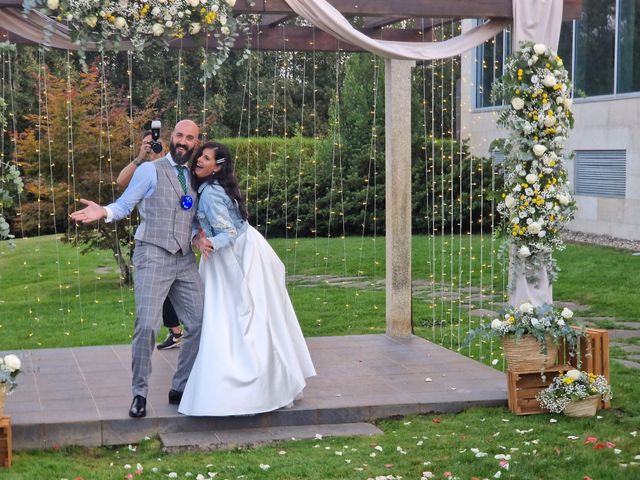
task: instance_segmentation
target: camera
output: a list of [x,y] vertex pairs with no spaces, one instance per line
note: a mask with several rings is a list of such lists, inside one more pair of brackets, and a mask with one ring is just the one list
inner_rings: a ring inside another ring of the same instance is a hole
[[151,122],[151,134],[152,138],[150,144],[152,151],[157,154],[162,152],[163,148],[161,141],[160,143],[160,138],[161,120],[155,120]]

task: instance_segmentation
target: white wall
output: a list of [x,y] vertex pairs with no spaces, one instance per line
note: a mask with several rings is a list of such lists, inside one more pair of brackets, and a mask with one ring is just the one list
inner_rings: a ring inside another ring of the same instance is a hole
[[[567,143],[567,150],[626,150],[626,198],[613,198],[576,196],[578,207],[575,220],[568,225],[568,229],[584,232],[603,234],[625,239],[640,240],[640,94],[623,96],[595,97],[574,100],[573,112],[575,117],[574,129],[570,131]],[[472,155],[487,156],[490,142],[494,139],[506,135],[495,125],[499,109],[475,109],[473,74],[475,66],[473,51],[463,56],[461,71],[466,73],[462,81],[461,102],[461,134],[463,139],[468,139]],[[573,161],[569,161],[567,166],[570,180],[574,183],[574,168]]]

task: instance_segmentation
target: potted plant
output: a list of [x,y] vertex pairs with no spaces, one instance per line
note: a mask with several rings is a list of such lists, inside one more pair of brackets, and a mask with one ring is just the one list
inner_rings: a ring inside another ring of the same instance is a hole
[[601,400],[608,401],[612,398],[611,388],[605,377],[601,375],[597,375],[573,369],[564,374],[558,375],[547,388],[538,393],[536,397],[542,408],[554,413],[563,413],[568,416],[578,417],[591,416],[595,415]]
[[508,306],[501,312],[501,316],[492,320],[491,324],[484,324],[468,333],[464,343],[467,345],[477,336],[501,337],[505,357],[509,369],[517,371],[542,370],[547,366],[554,365],[557,358],[557,346],[562,338],[566,341],[571,355],[575,352],[578,337],[584,336],[584,330],[572,328],[569,324],[569,320],[573,317],[573,312],[566,308],[560,311],[547,304],[535,307],[531,303],[525,302],[518,307]]

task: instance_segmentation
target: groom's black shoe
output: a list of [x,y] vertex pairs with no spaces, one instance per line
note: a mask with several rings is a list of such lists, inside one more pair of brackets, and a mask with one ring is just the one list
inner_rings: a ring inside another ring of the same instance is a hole
[[130,417],[138,418],[146,416],[146,398],[140,395],[136,395],[133,399],[129,412]]
[[184,392],[171,389],[168,394],[169,404],[179,404],[182,398]]

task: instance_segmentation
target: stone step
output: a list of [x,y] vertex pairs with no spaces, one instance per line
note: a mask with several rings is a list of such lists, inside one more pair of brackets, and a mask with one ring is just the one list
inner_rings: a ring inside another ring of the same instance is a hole
[[383,435],[383,432],[372,424],[360,422],[354,423],[308,425],[273,427],[251,428],[189,432],[166,433],[160,434],[164,452],[171,453],[181,451],[209,451],[240,448],[249,448],[274,442],[329,437],[342,437]]

